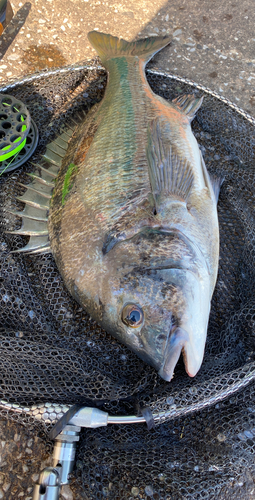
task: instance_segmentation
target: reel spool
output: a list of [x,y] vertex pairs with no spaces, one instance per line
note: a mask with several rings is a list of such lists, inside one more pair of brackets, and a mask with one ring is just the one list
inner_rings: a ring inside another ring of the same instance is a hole
[[13,170],[23,164],[33,154],[38,142],[38,131],[36,126],[32,119],[26,106],[19,100],[12,96],[4,94],[0,94],[0,174]]

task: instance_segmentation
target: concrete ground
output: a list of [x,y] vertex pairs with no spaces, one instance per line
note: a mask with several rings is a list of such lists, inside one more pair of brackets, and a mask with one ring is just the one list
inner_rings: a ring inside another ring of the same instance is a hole
[[[92,30],[98,30],[130,40],[155,34],[169,34],[172,38],[172,43],[154,58],[154,65],[175,74],[189,78],[206,86],[227,97],[255,117],[255,11],[253,1],[221,0],[186,0],[124,0],[120,1],[80,0],[34,0],[27,2],[11,0],[15,14],[13,19],[0,39],[0,85],[5,82],[39,70],[67,65],[94,57],[96,53],[88,43],[87,33]],[[32,500],[32,486],[38,477],[38,473],[45,465],[50,463],[50,455],[46,444],[23,428],[10,422],[0,421],[0,499],[19,498]],[[68,500],[81,498],[79,492],[74,493],[66,486],[62,498]]]
[[255,111],[255,34],[254,30],[255,18],[255,10],[252,0],[235,1],[207,0],[190,0],[186,3],[182,0],[124,0],[120,2],[111,0],[107,1],[93,0],[35,0],[23,3],[18,0],[11,0],[15,13],[13,20],[2,36],[0,42],[0,82],[46,68],[50,68],[86,60],[96,54],[88,42],[87,33],[91,30],[98,30],[131,40],[153,34],[169,34],[172,38],[172,44],[155,57],[155,65],[179,75],[188,77],[220,93],[254,115]]

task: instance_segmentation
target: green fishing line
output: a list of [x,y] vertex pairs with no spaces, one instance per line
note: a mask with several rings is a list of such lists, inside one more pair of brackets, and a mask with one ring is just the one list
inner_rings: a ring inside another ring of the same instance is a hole
[[69,166],[67,171],[65,175],[63,187],[62,192],[62,205],[66,204],[65,203],[65,199],[70,190],[72,186],[71,184],[70,186],[70,179],[73,172],[77,170],[77,166],[75,164],[71,163]]
[[16,156],[13,156],[11,160],[4,168],[0,173],[0,176],[4,173],[15,159],[17,156],[19,151],[17,151],[15,155]]

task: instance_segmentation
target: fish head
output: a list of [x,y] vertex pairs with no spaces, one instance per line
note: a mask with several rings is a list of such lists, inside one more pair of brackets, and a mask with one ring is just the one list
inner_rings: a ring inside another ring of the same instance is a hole
[[182,235],[178,234],[149,231],[116,245],[111,251],[110,262],[111,274],[104,286],[107,290],[108,300],[104,305],[103,326],[118,339],[124,343],[146,362],[156,368],[163,379],[168,381],[172,378],[175,366],[182,351],[186,370],[191,377],[195,376],[201,365],[204,351],[210,307],[210,291],[208,271],[201,258],[197,255],[193,245]]

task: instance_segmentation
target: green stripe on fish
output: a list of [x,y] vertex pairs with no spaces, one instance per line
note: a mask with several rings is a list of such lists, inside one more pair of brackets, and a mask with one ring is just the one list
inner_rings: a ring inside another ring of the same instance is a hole
[[66,197],[70,191],[72,187],[73,184],[70,184],[71,177],[73,173],[77,171],[77,166],[73,163],[72,162],[69,166],[65,175],[62,192],[62,206],[64,206]]

